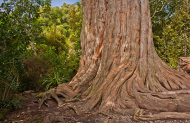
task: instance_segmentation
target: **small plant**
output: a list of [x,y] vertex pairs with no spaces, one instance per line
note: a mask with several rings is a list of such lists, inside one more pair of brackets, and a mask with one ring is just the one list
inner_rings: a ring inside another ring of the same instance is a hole
[[42,98],[42,93],[39,93],[37,96],[38,99]]
[[1,100],[0,103],[0,109],[7,108],[13,110],[19,107],[20,105],[20,101],[15,99],[11,99],[7,100]]
[[58,85],[68,81],[67,76],[66,78],[63,74],[62,76],[61,73],[56,71],[52,74],[54,75],[47,75],[47,76],[43,81],[42,86],[44,86],[45,84],[46,88],[45,91],[46,89],[46,91],[54,87],[58,86]]
[[5,118],[8,114],[11,110],[12,111],[17,108],[20,107],[20,101],[19,100],[11,99],[8,100],[8,99],[4,100],[0,100],[0,121],[6,120],[5,119]]

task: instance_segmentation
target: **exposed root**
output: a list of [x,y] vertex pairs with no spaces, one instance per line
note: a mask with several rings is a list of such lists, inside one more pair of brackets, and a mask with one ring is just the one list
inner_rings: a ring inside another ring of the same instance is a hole
[[49,107],[49,103],[48,105],[45,101],[44,104],[48,107]]
[[142,108],[149,110],[160,112],[160,113],[148,115],[144,113],[146,112],[142,109],[137,110],[134,116],[134,120],[138,121],[139,120],[149,121],[150,120],[154,120],[173,119],[190,119],[190,107],[189,100],[190,96],[189,95],[190,91],[188,90],[178,90],[174,91],[170,91],[153,93],[138,93],[139,97],[137,96],[138,105]]
[[49,94],[49,90],[48,92],[44,92],[39,100],[39,108],[41,108],[41,107],[47,99],[48,99],[52,96]]
[[82,114],[81,113],[80,109],[79,109],[75,106],[71,104],[68,104],[68,107],[72,109],[73,111],[74,109],[74,112],[78,115]]
[[109,114],[104,112],[97,111],[99,112],[93,113],[96,115],[97,114],[101,114],[108,117],[108,118],[112,118],[113,117]]
[[58,104],[58,107],[61,107],[65,105],[59,98],[58,96],[61,96],[65,98],[66,99],[68,99],[67,102],[71,102],[76,100],[77,99],[73,99],[77,94],[69,88],[70,87],[66,85],[68,84],[62,84],[60,85],[56,88],[54,88],[48,91],[43,93],[41,99],[39,101],[39,108],[41,108],[41,107],[45,102],[47,100],[51,98],[52,96]]
[[138,121],[141,120],[145,121],[156,120],[171,119],[190,119],[190,112],[182,112],[184,113],[180,112],[163,112],[156,114],[148,115],[144,115],[144,110],[140,109],[142,110],[139,110],[136,112],[134,116],[134,120]]
[[68,100],[66,100],[64,101],[68,103],[71,102],[76,102],[80,100],[78,99],[72,99]]
[[177,90],[175,91],[170,91],[155,93],[158,94],[165,94],[166,96],[166,94],[170,95],[175,94],[190,94],[190,90]]
[[52,92],[51,95],[56,101],[58,103],[58,107],[60,107],[64,106],[64,103],[60,100],[55,92]]
[[144,114],[144,110],[142,109],[138,109],[140,110],[137,110],[134,116],[134,120],[137,121],[141,120],[138,118]]

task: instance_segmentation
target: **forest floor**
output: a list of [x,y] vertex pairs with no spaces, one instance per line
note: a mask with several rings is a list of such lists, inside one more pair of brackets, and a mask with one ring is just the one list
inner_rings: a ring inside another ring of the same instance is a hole
[[[49,100],[46,102],[49,106],[44,105],[39,109],[38,107],[39,105],[37,101],[37,95],[40,93],[34,93],[30,91],[26,92],[24,92],[21,96],[22,102],[21,100],[20,108],[17,109],[9,114],[4,122],[11,123],[60,123],[190,123],[190,120],[176,120],[174,119],[166,120],[146,121],[141,121],[137,122],[133,120],[133,116],[129,116],[118,114],[114,114],[109,116],[104,114],[99,114],[91,112],[87,112],[77,115],[74,110],[66,105],[60,108],[58,108],[56,102],[53,100]],[[76,102],[75,105],[77,104]]]

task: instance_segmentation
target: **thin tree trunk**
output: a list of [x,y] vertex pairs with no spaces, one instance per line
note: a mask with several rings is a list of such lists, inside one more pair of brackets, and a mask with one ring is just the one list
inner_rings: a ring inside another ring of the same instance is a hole
[[34,46],[34,42],[32,40],[30,43],[31,48],[33,51],[35,56],[37,56],[36,50],[35,50]]

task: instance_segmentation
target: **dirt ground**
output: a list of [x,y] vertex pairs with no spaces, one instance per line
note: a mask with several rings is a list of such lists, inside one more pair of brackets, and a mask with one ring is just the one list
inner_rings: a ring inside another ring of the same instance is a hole
[[[39,105],[37,101],[37,97],[38,93],[27,92],[22,94],[22,99],[20,108],[12,112],[8,115],[6,120],[3,122],[8,123],[190,123],[190,120],[179,120],[171,119],[173,120],[168,120],[146,121],[140,121],[138,122],[134,121],[132,116],[126,116],[119,114],[113,114],[111,115],[99,114],[92,112],[88,112],[82,113],[79,115],[71,108],[66,105],[60,108],[58,108],[56,102],[53,100],[48,100],[47,103],[49,106],[44,105],[39,109],[38,107]],[[76,102],[75,105],[77,104]]]

